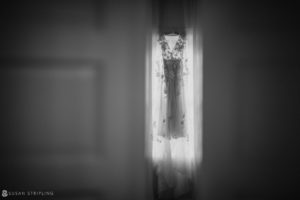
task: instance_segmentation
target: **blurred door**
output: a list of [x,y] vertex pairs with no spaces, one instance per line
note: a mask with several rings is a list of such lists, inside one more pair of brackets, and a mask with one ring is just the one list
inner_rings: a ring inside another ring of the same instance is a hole
[[23,2],[11,1],[1,8],[1,13],[0,82],[1,93],[0,106],[1,111],[0,142],[1,155],[0,160],[0,190],[17,191],[54,191],[53,199],[144,199],[144,124],[144,73],[146,10],[148,5],[143,1],[95,1],[91,0],[67,1],[40,1],[34,0]]

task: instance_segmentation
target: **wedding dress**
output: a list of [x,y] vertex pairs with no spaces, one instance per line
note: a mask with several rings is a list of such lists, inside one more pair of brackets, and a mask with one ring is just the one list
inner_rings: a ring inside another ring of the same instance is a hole
[[159,124],[160,130],[158,134],[169,139],[174,138],[185,137],[185,113],[184,104],[183,69],[183,59],[184,41],[181,36],[178,36],[178,39],[173,49],[172,50],[168,41],[165,36],[162,36],[159,41],[162,50],[163,66],[164,75],[161,77],[164,81],[164,95],[162,95],[162,102],[165,98],[165,102],[161,103],[161,108]]
[[189,144],[189,135],[187,132],[186,113],[184,76],[187,74],[185,54],[185,40],[181,35],[168,37],[163,34],[158,41],[161,49],[161,62],[160,71],[157,75],[161,80],[161,93],[159,103],[158,121],[154,123],[157,127],[157,136],[155,139],[153,147],[156,152],[155,171],[156,188],[157,199],[178,199],[192,193],[192,160],[190,159]]

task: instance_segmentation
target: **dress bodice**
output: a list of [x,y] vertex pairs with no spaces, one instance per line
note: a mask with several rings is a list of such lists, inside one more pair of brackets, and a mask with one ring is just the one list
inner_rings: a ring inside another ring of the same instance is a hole
[[185,40],[179,35],[178,39],[173,49],[171,49],[169,44],[164,35],[162,35],[159,40],[159,42],[161,46],[163,59],[166,60],[182,60],[183,58],[183,52],[185,45]]
[[173,80],[177,82],[179,79],[180,81],[182,77],[183,67],[182,62],[183,58],[183,54],[185,45],[185,40],[179,35],[177,40],[173,48],[171,49],[169,44],[168,41],[164,35],[162,35],[158,40],[160,44],[162,52],[164,74],[165,76],[165,80],[167,83]]

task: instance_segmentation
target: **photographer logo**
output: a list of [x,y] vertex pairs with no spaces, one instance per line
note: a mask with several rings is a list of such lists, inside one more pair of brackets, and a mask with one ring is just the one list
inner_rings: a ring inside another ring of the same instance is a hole
[[7,197],[8,195],[8,194],[7,190],[2,190],[2,197]]

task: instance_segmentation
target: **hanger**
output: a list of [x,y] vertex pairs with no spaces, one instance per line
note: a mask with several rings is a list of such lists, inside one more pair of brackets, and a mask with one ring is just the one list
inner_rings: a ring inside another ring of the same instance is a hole
[[177,32],[169,32],[171,33],[167,33],[166,35],[171,36],[178,36],[180,34]]
[[173,36],[178,36],[180,34],[176,31],[170,31],[172,32],[168,32],[164,35]]

